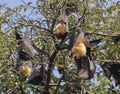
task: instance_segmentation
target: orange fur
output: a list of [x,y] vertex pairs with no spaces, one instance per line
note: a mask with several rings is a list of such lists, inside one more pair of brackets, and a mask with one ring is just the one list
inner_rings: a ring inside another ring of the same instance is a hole
[[26,76],[30,76],[31,72],[31,69],[26,65],[27,66],[23,66],[22,65],[21,70],[25,75]]
[[60,33],[62,35],[66,33],[66,24],[62,23],[60,23],[56,26],[55,30],[55,34],[59,35]]
[[86,48],[84,43],[80,40],[78,40],[75,44],[72,49],[72,52],[75,57],[79,58],[79,56],[84,55],[86,55]]

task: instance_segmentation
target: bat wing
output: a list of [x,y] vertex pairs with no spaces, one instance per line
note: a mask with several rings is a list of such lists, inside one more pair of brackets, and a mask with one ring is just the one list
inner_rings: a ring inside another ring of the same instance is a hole
[[29,40],[25,40],[23,43],[23,50],[29,57],[33,59],[34,55],[33,54],[33,47],[30,42]]
[[19,41],[20,45],[19,43],[19,49],[18,54],[19,52],[19,58],[25,60],[29,59],[33,59],[34,57],[33,51],[33,47],[30,42],[31,41],[24,39],[26,40],[23,39]]
[[89,78],[89,73],[90,69],[89,65],[90,67],[89,62],[89,60],[87,56],[80,56],[78,60],[77,57],[75,60],[78,66],[77,74],[80,79],[84,79],[84,80]]
[[78,66],[77,74],[80,79],[87,80],[91,79],[94,75],[95,71],[96,68],[94,63],[90,61],[89,57],[87,56],[80,56],[78,60],[77,57],[75,60]]
[[95,66],[94,62],[90,61],[89,63],[90,67],[89,78],[87,79],[89,79],[93,78],[96,70],[96,66]]
[[45,84],[46,76],[46,71],[43,65],[39,65],[38,63],[38,65],[34,67],[33,72],[29,78],[28,79],[28,83],[30,83],[34,85],[38,85],[39,84],[44,85]]

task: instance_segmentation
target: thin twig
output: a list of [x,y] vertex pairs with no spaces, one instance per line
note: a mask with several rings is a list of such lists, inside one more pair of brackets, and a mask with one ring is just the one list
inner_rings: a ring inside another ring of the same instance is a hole
[[57,94],[57,92],[59,88],[61,82],[64,77],[64,76],[63,74],[59,81],[54,94]]
[[107,60],[97,59],[96,61],[104,62],[108,63],[106,62],[110,63],[108,62],[113,62],[120,63],[120,60]]

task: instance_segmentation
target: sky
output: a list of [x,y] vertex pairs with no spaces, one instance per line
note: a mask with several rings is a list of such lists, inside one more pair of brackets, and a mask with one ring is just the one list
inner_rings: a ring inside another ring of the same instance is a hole
[[[22,0],[0,0],[0,4],[5,4],[6,2],[8,6],[12,8],[21,4],[23,4]],[[26,2],[31,2],[29,1],[33,2],[36,0],[23,0]],[[120,0],[110,0],[116,2],[120,1]],[[108,0],[107,0],[105,1],[110,1]]]
[[[12,8],[21,4],[23,4],[22,0],[0,0],[0,4],[5,4],[6,2],[7,6],[8,6]],[[27,2],[31,1],[31,2],[35,0],[25,0],[23,1]]]

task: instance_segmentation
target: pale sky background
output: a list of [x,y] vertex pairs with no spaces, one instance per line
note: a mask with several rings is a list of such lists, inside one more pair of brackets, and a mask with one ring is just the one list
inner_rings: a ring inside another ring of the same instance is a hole
[[[0,4],[5,4],[6,2],[8,6],[12,8],[19,5],[23,3],[22,0],[0,0]],[[31,2],[29,1],[33,2],[37,0],[35,0],[23,0],[26,2]],[[116,2],[120,1],[120,0],[110,0],[115,2]],[[109,1],[109,0],[108,0],[108,1]]]

